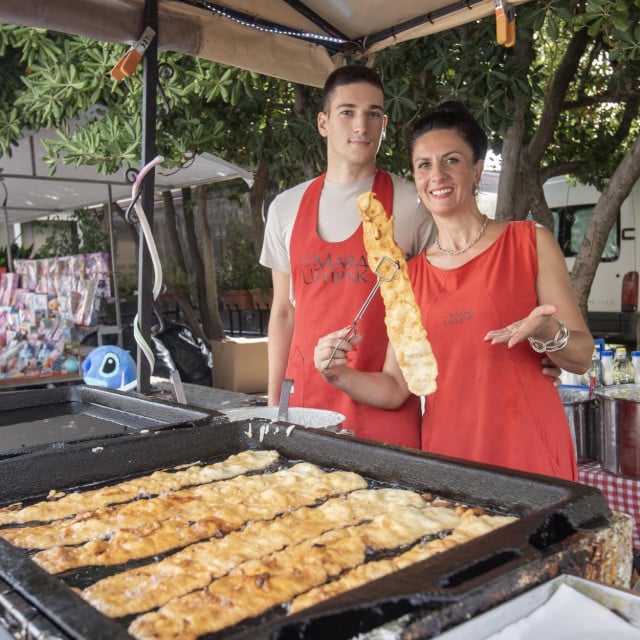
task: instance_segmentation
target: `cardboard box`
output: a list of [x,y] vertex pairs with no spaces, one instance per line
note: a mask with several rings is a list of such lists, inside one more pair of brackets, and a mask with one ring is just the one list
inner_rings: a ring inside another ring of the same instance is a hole
[[227,390],[245,393],[266,393],[268,380],[267,363],[267,337],[250,338],[242,337],[230,337],[222,341],[212,341],[214,387]]

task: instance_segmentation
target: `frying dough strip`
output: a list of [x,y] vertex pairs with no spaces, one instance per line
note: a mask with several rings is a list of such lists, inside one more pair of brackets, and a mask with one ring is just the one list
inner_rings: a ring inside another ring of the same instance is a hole
[[11,524],[22,524],[34,521],[52,521],[115,504],[123,503],[187,487],[226,479],[253,471],[263,470],[276,463],[279,457],[277,451],[264,450],[260,451],[245,451],[230,456],[223,461],[204,466],[194,465],[179,471],[157,471],[151,474],[97,489],[67,494],[58,499],[43,501],[24,507],[20,503],[0,508],[0,525]]
[[[410,391],[416,395],[427,395],[436,391],[437,364],[424,328],[421,315],[409,277],[405,256],[395,241],[393,233],[393,224],[394,216],[389,216],[382,205],[371,191],[360,195],[357,200],[360,215],[363,225],[363,235],[369,267],[380,277],[380,290],[385,308],[385,322],[390,343],[394,349],[398,363]],[[385,258],[398,265],[398,271],[390,278],[392,266],[385,262]]]
[[[233,508],[233,500],[255,500],[260,491],[268,491],[271,486],[285,486],[293,481],[292,477],[309,479],[324,477],[325,473],[314,465],[303,463],[291,468],[265,475],[239,476],[222,481],[161,494],[151,498],[111,506],[84,513],[67,520],[57,520],[47,524],[0,529],[0,536],[16,546],[29,549],[45,549],[60,545],[76,545],[90,541],[109,538],[123,531],[179,517],[193,520],[217,517],[220,522],[224,522],[223,510]],[[280,496],[280,502],[285,496]]]
[[[423,508],[428,504],[415,492],[397,489],[364,489],[331,499],[316,507],[304,507],[286,513],[274,520],[253,522],[241,530],[232,532],[225,536],[192,545],[158,562],[107,577],[84,589],[80,595],[107,616],[120,617],[146,611],[164,605],[172,599],[205,587],[216,578],[223,576],[240,563],[259,558],[290,545],[318,536],[329,530],[359,523],[386,512],[393,513],[397,506]],[[153,583],[152,591],[147,587]]]
[[289,602],[294,596],[339,575],[344,570],[365,562],[368,553],[396,548],[455,525],[458,520],[452,510],[419,509],[397,506],[392,513],[378,516],[371,522],[330,531],[316,538],[291,546],[257,560],[252,560],[242,563],[227,575],[213,582],[206,588],[176,599],[157,610],[137,618],[129,627],[129,632],[140,640],[163,638],[185,640],[193,639],[259,615],[276,605]]
[[57,546],[37,553],[31,558],[48,572],[57,573],[90,565],[114,565],[163,553],[216,535],[238,529],[248,521],[270,519],[293,508],[313,504],[326,497],[366,487],[366,481],[355,473],[340,471],[328,473],[309,463],[300,463],[289,469],[263,476],[252,476],[229,480],[221,490],[203,494],[194,499],[178,502],[176,511],[168,518],[165,511],[167,502],[157,500],[155,517],[149,511],[141,517],[131,508],[130,518],[120,517],[117,530],[106,540],[92,540],[78,547]]
[[338,595],[413,564],[427,559],[438,553],[454,547],[510,523],[517,518],[507,516],[475,515],[470,508],[462,517],[460,523],[449,535],[442,539],[431,540],[423,544],[417,544],[406,552],[396,557],[375,561],[360,565],[345,573],[336,580],[310,590],[294,599],[289,610],[290,615],[327,599]]

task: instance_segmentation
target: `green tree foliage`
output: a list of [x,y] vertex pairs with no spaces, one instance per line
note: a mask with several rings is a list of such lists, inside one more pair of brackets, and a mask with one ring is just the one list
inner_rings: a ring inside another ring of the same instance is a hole
[[[378,54],[373,64],[384,76],[392,136],[384,145],[380,161],[394,171],[407,173],[404,138],[407,128],[421,110],[439,100],[455,98],[464,100],[491,133],[494,151],[501,151],[503,139],[515,117],[514,104],[526,101],[524,142],[531,140],[541,123],[550,88],[573,36],[584,28],[589,38],[573,75],[565,80],[567,89],[552,139],[545,150],[544,166],[571,164],[578,176],[606,180],[638,130],[638,120],[628,110],[639,101],[640,53],[640,0],[590,0],[586,3],[561,0],[553,2],[530,2],[518,7],[516,48],[508,49],[496,44],[493,18],[393,47]],[[90,164],[107,173],[139,162],[141,131],[142,70],[118,83],[112,80],[108,72],[127,48],[121,45],[91,41],[36,29],[5,25],[0,28],[0,149],[4,153],[18,140],[22,128],[59,128],[60,140],[50,144],[48,163]],[[317,89],[292,87],[289,83],[183,55],[160,52],[160,94],[158,108],[158,150],[173,167],[189,161],[194,154],[209,150],[246,167],[256,167],[262,159],[268,163],[270,180],[278,190],[322,169],[325,156],[314,125],[320,97]],[[83,125],[72,127],[68,121],[81,116]]]
[[[130,78],[115,83],[108,73],[126,50],[124,46],[34,29],[5,25],[0,28],[0,56],[3,62],[0,73],[0,152],[7,153],[20,138],[22,128],[38,129],[43,127],[58,129],[59,139],[50,143],[46,160],[54,172],[57,161],[75,165],[93,165],[101,172],[112,173],[123,167],[139,164],[141,140],[142,67]],[[268,154],[273,179],[282,184],[290,182],[303,161],[320,166],[322,155],[314,151],[316,145],[315,117],[299,118],[294,112],[294,90],[288,83],[183,55],[160,52],[157,151],[165,157],[167,167],[176,167],[189,162],[194,155],[206,151],[218,154],[242,166],[254,167],[265,155],[263,140],[269,135],[271,145]]]
[[[104,216],[104,210],[79,209],[66,219],[67,224],[59,226],[55,231],[47,236],[44,243],[39,248],[37,257],[41,258],[58,256],[62,256],[108,251],[109,247],[109,237],[105,229]],[[45,230],[50,228],[48,223],[36,221],[36,227]],[[52,217],[54,222],[60,218]]]
[[[19,247],[16,243],[12,243],[11,248],[11,256],[12,260],[17,259],[27,259],[33,257],[33,245],[29,245],[28,247]],[[8,267],[7,246],[0,246],[0,267]]]
[[[464,101],[488,130],[493,150],[504,156],[498,208],[499,217],[521,218],[530,213],[547,224],[550,218],[541,188],[545,178],[569,173],[601,187],[614,184],[612,204],[627,194],[638,175],[637,162],[626,163],[624,176],[616,173],[640,135],[640,0],[559,0],[526,3],[517,7],[517,42],[511,49],[496,45],[493,17],[390,48],[368,61],[383,74],[390,125],[379,163],[389,170],[410,175],[404,140],[410,124],[424,108],[450,97]],[[182,165],[198,152],[210,151],[255,171],[256,181],[251,195],[255,229],[254,246],[259,246],[263,207],[267,195],[320,172],[324,165],[324,150],[316,130],[320,91],[186,56],[162,52],[158,109],[158,149],[170,167]],[[22,127],[58,127],[60,138],[50,144],[48,160],[53,170],[57,161],[94,165],[105,173],[139,162],[141,132],[142,71],[116,84],[108,72],[126,49],[122,46],[5,25],[0,28],[0,150],[5,151],[19,138]],[[590,284],[598,262],[593,250],[606,236],[611,212],[596,220],[582,285]],[[80,118],[84,126],[69,126],[69,118]],[[579,254],[576,264],[579,273],[582,258]]]

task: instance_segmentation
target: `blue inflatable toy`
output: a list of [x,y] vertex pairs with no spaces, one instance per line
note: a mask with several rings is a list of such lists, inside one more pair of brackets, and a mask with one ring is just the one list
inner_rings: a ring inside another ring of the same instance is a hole
[[136,380],[137,370],[135,361],[129,352],[117,346],[105,345],[92,350],[82,364],[83,380],[88,385],[118,389]]

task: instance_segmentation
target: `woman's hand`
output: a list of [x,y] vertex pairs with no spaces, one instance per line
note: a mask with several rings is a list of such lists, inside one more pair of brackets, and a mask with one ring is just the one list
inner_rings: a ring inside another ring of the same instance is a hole
[[484,340],[489,341],[493,344],[507,344],[508,347],[512,347],[530,337],[534,337],[543,340],[552,339],[559,327],[558,321],[553,318],[553,314],[558,310],[554,305],[546,304],[534,308],[530,314],[525,318],[515,322],[501,329],[492,330],[487,333]]
[[[361,342],[362,336],[358,333],[348,341],[343,340],[352,327],[349,326],[329,334],[319,339],[314,350],[314,364],[319,373],[329,382],[335,382],[339,375],[342,368],[348,366],[350,359],[349,354],[357,349],[357,345]],[[335,348],[335,354],[330,358]]]

